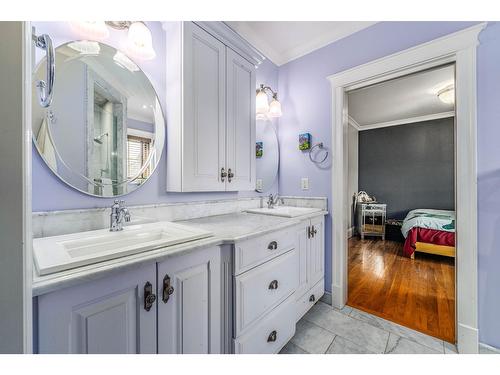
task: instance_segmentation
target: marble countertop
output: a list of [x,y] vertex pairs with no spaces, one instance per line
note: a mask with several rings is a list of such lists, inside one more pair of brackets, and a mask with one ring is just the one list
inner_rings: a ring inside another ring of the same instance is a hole
[[327,210],[293,218],[289,218],[247,213],[242,212],[177,221],[179,223],[208,230],[214,233],[213,237],[202,239],[164,248],[149,251],[111,260],[64,271],[40,277],[35,271],[33,277],[33,296],[37,296],[82,283],[111,275],[147,262],[160,262],[170,257],[176,256],[204,248],[226,244],[230,244],[299,224],[301,220],[320,215],[327,215]]

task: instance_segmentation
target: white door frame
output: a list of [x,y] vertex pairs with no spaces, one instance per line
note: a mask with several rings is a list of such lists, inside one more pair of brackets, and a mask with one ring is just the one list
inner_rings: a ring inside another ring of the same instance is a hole
[[460,353],[478,353],[477,246],[477,184],[476,161],[476,54],[479,33],[487,24],[483,23],[394,54],[327,77],[331,84],[332,96],[332,136],[333,158],[332,187],[332,305],[341,309],[347,301],[348,274],[347,267],[347,232],[348,203],[347,190],[347,128],[348,124],[347,97],[346,91],[405,75],[454,61],[456,68],[456,137],[455,156],[456,206],[457,219],[456,247],[457,346]]

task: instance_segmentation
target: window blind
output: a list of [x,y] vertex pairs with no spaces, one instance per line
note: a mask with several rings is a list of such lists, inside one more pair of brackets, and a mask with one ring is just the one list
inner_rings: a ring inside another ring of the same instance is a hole
[[150,174],[149,167],[147,168],[140,174],[139,173],[142,167],[143,167],[149,156],[151,139],[139,137],[129,135],[127,138],[127,177],[130,179],[135,178],[146,179]]

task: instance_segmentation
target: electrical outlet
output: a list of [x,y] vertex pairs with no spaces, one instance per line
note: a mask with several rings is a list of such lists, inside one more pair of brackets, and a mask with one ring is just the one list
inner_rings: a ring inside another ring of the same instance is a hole
[[263,188],[263,180],[261,179],[256,179],[256,190],[262,190]]
[[304,190],[308,190],[309,188],[309,180],[306,176],[306,178],[302,178],[301,181],[301,189]]

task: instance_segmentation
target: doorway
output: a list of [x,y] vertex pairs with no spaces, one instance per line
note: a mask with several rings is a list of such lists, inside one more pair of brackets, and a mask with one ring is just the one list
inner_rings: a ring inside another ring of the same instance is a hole
[[455,227],[455,109],[454,104],[455,64],[447,64],[352,90],[347,92],[348,112],[348,202],[349,206],[348,229],[348,296],[347,305],[454,344],[455,340]]
[[349,208],[347,202],[347,128],[348,124],[346,91],[450,63],[456,63],[456,87],[455,91],[456,105],[456,227],[467,228],[456,233],[456,303],[457,309],[456,332],[458,351],[462,353],[478,353],[477,258],[477,211],[476,162],[476,50],[480,31],[484,28],[484,23],[392,55],[333,75],[328,78],[332,88],[332,142],[333,148],[332,191],[332,305],[341,309],[347,301],[348,282],[347,273],[347,227],[347,215]]

